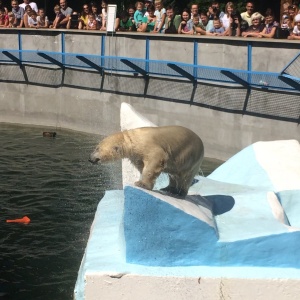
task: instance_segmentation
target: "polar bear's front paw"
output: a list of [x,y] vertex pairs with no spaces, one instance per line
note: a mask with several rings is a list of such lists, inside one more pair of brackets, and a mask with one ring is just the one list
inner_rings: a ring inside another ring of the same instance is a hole
[[140,180],[136,182],[135,181],[134,185],[141,188],[148,189],[149,191],[149,188],[145,183]]

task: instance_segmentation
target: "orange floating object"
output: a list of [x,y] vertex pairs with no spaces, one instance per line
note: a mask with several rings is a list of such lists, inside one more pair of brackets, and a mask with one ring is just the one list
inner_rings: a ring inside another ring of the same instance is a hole
[[16,223],[29,224],[31,220],[30,219],[29,217],[25,216],[23,218],[19,219],[10,220],[6,220],[7,223]]

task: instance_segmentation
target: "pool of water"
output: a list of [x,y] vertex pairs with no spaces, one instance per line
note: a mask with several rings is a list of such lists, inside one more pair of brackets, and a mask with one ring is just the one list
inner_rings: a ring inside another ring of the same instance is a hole
[[[89,155],[101,137],[97,135],[87,134],[64,130],[55,130],[57,134],[56,138],[43,137],[42,133],[50,128],[33,127],[0,124],[0,255],[0,299],[20,299],[67,300],[72,298],[77,275],[88,237],[90,228],[98,202],[103,197],[105,190],[121,188],[121,162],[100,166],[91,165],[88,161]],[[205,159],[203,166],[204,175],[208,174],[219,165],[220,161]],[[26,215],[31,219],[31,223],[27,225],[6,223],[7,219],[21,218]]]

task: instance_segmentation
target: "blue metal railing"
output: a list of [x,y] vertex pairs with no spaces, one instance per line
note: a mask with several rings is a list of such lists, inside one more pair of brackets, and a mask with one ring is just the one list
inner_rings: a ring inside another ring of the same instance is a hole
[[[7,63],[56,65],[62,67],[92,69],[100,68],[105,72],[140,73],[145,76],[156,76],[182,78],[198,81],[203,81],[227,84],[241,85],[245,87],[267,88],[290,91],[299,91],[296,87],[300,80],[300,78],[283,73],[285,72],[278,73],[241,70],[206,66],[202,65],[181,63],[172,61],[155,60],[121,57],[59,52],[54,52],[30,50],[16,50],[8,49],[0,51],[0,63]],[[282,77],[288,78],[283,81]]]

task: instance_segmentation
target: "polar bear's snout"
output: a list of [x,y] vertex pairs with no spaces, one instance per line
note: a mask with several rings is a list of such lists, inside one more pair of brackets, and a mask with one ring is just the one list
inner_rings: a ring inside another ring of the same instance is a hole
[[97,164],[100,160],[100,158],[96,156],[96,154],[94,151],[90,156],[88,161],[94,164]]

